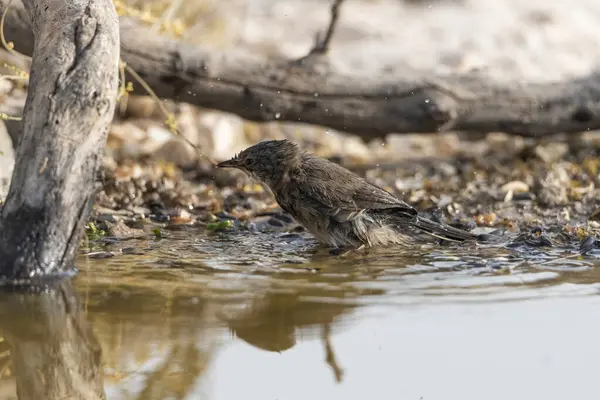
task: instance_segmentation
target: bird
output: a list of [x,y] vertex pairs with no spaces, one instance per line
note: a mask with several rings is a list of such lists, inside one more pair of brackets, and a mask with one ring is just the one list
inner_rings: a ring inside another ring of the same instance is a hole
[[394,245],[408,247],[427,237],[455,242],[477,241],[478,236],[467,231],[442,224],[420,216],[415,208],[385,190],[338,164],[305,151],[291,140],[264,140],[245,149],[230,159],[217,164],[217,168],[233,168],[241,170],[269,187],[281,209],[288,213],[321,243],[334,249],[359,248]]

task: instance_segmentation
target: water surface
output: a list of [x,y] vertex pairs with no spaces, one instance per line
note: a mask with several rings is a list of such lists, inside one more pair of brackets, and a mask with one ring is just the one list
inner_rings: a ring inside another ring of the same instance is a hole
[[[363,399],[371,397],[379,399],[596,399],[595,381],[600,325],[593,319],[599,304],[600,275],[596,251],[573,257],[573,249],[520,249],[465,247],[430,247],[408,252],[390,248],[333,255],[306,236],[271,233],[207,233],[195,230],[172,231],[167,238],[92,243],[84,247],[78,261],[80,273],[74,282],[79,302],[102,351],[103,383],[108,399]],[[14,374],[2,379],[8,394],[14,382]]]

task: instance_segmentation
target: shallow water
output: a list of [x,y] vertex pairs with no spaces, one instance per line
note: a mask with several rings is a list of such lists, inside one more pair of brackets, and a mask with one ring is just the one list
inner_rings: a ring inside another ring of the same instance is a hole
[[[600,304],[600,270],[596,267],[599,252],[565,258],[574,249],[431,247],[409,252],[387,249],[355,252],[334,256],[306,236],[271,233],[207,233],[192,230],[171,232],[166,239],[131,240],[109,243],[98,242],[82,249],[75,286],[85,325],[90,321],[93,334],[102,349],[103,386],[109,399],[363,399],[370,396],[379,399],[595,399],[595,368],[600,352],[595,345],[600,329],[592,317]],[[0,388],[0,399],[11,398],[19,371],[7,364]],[[31,355],[30,324],[15,329],[11,341],[22,341],[18,351]],[[41,359],[41,365],[61,361]],[[43,327],[42,317],[33,323]]]

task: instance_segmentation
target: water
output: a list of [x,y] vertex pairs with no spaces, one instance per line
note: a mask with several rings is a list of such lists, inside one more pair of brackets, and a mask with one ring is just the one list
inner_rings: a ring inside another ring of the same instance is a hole
[[0,321],[6,339],[0,352],[0,399],[15,398],[15,383],[40,391],[21,398],[93,398],[94,387],[104,389],[108,399],[366,399],[535,399],[596,398],[595,368],[600,352],[596,345],[600,326],[592,317],[600,305],[600,275],[596,250],[582,256],[573,256],[573,249],[429,247],[405,253],[390,248],[334,256],[305,236],[273,233],[204,233],[203,231],[172,231],[166,239],[133,240],[85,245],[78,260],[80,272],[73,284],[42,294],[6,294],[0,303]]

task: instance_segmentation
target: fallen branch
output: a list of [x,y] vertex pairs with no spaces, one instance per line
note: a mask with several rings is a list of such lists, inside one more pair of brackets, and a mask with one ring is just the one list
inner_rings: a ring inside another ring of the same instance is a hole
[[[306,68],[288,60],[277,60],[241,49],[224,52],[183,43],[153,34],[149,28],[129,18],[121,18],[121,55],[124,61],[144,78],[159,96],[200,106],[230,112],[253,121],[291,121],[315,124],[357,134],[367,139],[384,136],[389,133],[429,133],[447,130],[482,132],[500,131],[526,136],[540,136],[564,132],[575,132],[600,128],[600,73],[585,78],[547,84],[528,84],[516,83],[504,86],[477,74],[447,77],[437,77],[426,72],[418,73],[399,68],[388,75],[344,75],[335,71],[327,63],[327,55],[319,55],[324,68]],[[20,10],[10,11],[16,15],[6,20],[6,37],[15,42],[20,52],[32,54],[28,29],[18,14]]]
[[97,173],[101,166],[108,125],[112,119],[117,91],[119,50],[118,21],[112,0],[76,0],[64,1],[42,0],[23,0],[24,5],[31,19],[35,42],[28,95],[23,114],[23,131],[19,141],[11,186],[0,216],[0,275],[7,279],[29,279],[58,272],[72,263],[91,208]]

